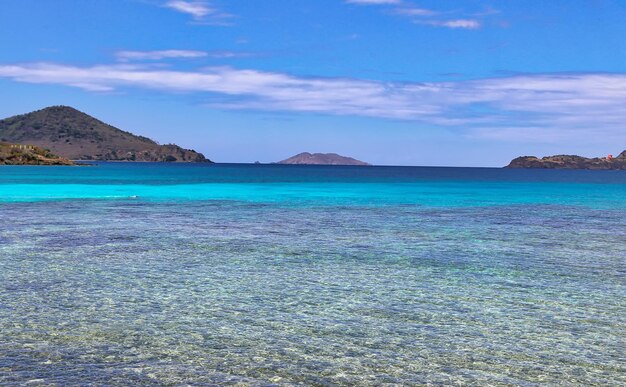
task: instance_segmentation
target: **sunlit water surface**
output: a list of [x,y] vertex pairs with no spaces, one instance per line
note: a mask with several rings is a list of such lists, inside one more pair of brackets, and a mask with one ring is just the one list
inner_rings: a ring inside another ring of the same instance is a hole
[[89,167],[0,167],[0,384],[145,384],[362,385],[397,384],[566,384],[625,385],[626,377],[626,172],[374,167],[293,167],[289,166],[105,164]]

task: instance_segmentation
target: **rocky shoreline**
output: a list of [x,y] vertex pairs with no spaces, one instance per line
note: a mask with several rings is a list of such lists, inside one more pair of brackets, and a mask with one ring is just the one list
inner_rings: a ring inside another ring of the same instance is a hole
[[521,168],[544,169],[576,169],[599,170],[626,170],[626,150],[616,157],[609,156],[605,157],[588,158],[575,155],[557,155],[540,158],[533,156],[524,156],[516,158],[509,163],[505,168]]

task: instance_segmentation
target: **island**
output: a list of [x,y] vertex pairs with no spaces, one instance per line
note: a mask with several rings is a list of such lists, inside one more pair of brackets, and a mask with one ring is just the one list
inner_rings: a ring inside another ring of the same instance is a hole
[[547,169],[577,169],[600,170],[626,170],[626,150],[616,157],[609,155],[605,157],[588,158],[574,155],[557,155],[540,158],[533,156],[524,156],[516,158],[509,163],[505,168],[524,168]]
[[114,127],[69,106],[52,106],[37,111],[0,120],[0,142],[34,146],[44,149],[62,158],[73,160],[117,161],[174,162],[212,162],[203,155],[193,150],[184,149],[174,144],[161,145],[149,138],[132,134]]
[[304,152],[278,162],[277,164],[306,165],[336,165],[359,166],[368,166],[371,164],[349,157],[343,156],[333,153],[314,153]]
[[75,165],[75,163],[68,159],[60,157],[50,152],[49,150],[30,145],[11,144],[11,143],[0,142],[0,165]]

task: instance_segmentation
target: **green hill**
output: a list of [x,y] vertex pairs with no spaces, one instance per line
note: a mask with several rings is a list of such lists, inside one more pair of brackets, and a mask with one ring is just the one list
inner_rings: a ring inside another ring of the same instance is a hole
[[151,139],[124,131],[107,124],[73,108],[65,106],[55,106],[36,111],[0,120],[0,141],[21,144],[30,144],[48,149],[53,153],[72,160],[146,161],[210,162],[203,155],[192,150],[184,149],[174,144],[160,145]]
[[53,154],[48,150],[42,148],[29,145],[23,145],[0,142],[0,165],[75,165],[74,162],[67,159],[61,158]]

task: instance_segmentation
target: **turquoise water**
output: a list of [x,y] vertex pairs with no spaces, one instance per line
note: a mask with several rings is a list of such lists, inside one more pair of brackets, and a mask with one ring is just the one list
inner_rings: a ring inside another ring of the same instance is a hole
[[0,384],[87,384],[128,385],[234,384],[255,385],[506,384],[626,385],[626,173],[621,171],[556,171],[459,168],[357,167],[311,167],[264,165],[102,164],[90,167],[0,167]]

